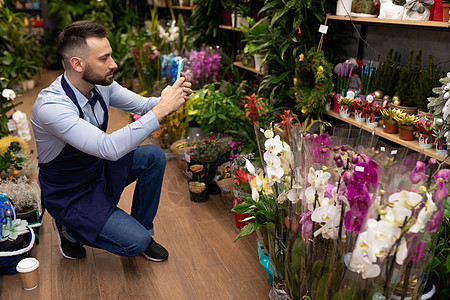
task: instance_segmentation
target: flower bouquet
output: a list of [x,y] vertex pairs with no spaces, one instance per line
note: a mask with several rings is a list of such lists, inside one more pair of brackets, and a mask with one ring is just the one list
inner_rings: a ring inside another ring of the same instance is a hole
[[364,139],[346,139],[345,133],[339,136],[305,134],[300,127],[290,126],[285,129],[291,131],[283,136],[291,138],[283,140],[270,129],[266,136],[264,159],[265,168],[262,174],[247,160],[247,172],[256,177],[251,196],[232,210],[249,214],[250,223],[243,227],[237,238],[257,230],[264,245],[268,249],[271,264],[274,269],[274,288],[285,291],[290,299],[389,299],[398,298],[419,299],[425,285],[427,271],[431,262],[431,252],[436,242],[436,233],[442,217],[442,208],[448,193],[450,171],[434,160],[427,160],[418,154],[404,151],[386,153],[374,139],[371,144]]

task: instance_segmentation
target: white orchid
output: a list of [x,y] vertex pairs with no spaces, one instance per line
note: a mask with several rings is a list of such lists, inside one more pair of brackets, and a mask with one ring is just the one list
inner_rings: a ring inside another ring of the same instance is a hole
[[325,186],[331,176],[331,174],[327,172],[323,172],[322,170],[315,170],[311,167],[308,174],[308,181],[311,185],[305,191],[306,200],[308,204],[308,209],[312,211],[314,208],[314,203],[316,199],[316,195],[318,196],[319,204],[320,206],[320,201],[324,198]]
[[415,208],[422,200],[422,195],[421,195],[417,193],[403,190],[401,191],[393,194],[389,196],[389,202],[392,203],[396,203],[397,208],[398,207],[404,207]]
[[304,187],[303,186],[301,182],[298,182],[293,184],[292,188],[288,191],[287,198],[294,204],[300,201],[304,197],[305,193]]
[[397,264],[402,265],[405,259],[407,258],[408,254],[407,244],[405,238],[402,238],[399,246],[397,250],[396,251],[396,255],[395,257]]
[[245,159],[246,164],[245,162],[246,169],[249,171],[250,174],[255,175],[256,175],[256,170],[252,163],[247,159]]
[[401,230],[392,223],[382,220],[369,219],[366,224],[367,230],[360,234],[361,239],[364,243],[368,245],[367,249],[367,253],[372,262],[376,262],[377,257],[382,258],[387,256],[392,246],[399,237]]
[[276,182],[281,182],[281,178],[283,177],[284,173],[283,167],[282,169],[281,166],[275,167],[277,166],[272,166],[268,165],[267,168],[267,174],[269,182],[271,185],[275,183]]
[[409,232],[415,233],[422,232],[433,215],[437,208],[436,204],[432,201],[431,193],[427,193],[427,202],[425,203],[425,207],[422,208],[419,213],[417,217],[416,222],[410,227]]
[[10,101],[15,99],[16,97],[16,96],[15,92],[11,89],[7,89],[5,88],[2,92],[2,96],[8,100],[10,100]]
[[323,238],[328,239],[337,239],[339,234],[340,214],[340,208],[329,204],[329,198],[324,198],[321,203],[321,205],[315,209],[311,215],[311,220],[318,223],[319,223],[323,226],[314,232],[314,236],[321,234]]
[[381,270],[378,265],[371,262],[367,255],[365,250],[367,246],[363,243],[358,243],[359,239],[358,239],[356,248],[353,252],[350,260],[349,267],[352,271],[356,272],[361,275],[363,279],[372,278],[378,277],[381,272]]
[[276,155],[280,153],[280,152],[284,150],[283,144],[280,139],[280,137],[281,136],[277,135],[272,138],[267,139],[265,142],[265,147],[266,151],[269,151],[275,154]]

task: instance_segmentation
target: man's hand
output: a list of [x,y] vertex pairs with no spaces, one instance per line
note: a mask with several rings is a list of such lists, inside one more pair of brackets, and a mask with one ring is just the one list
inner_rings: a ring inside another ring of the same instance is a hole
[[182,73],[182,76],[174,82],[173,86],[168,86],[162,91],[161,96],[161,100],[152,110],[160,123],[167,115],[173,112],[178,110],[189,98],[190,94],[192,94],[191,86],[192,86],[190,82],[188,82],[184,73]]

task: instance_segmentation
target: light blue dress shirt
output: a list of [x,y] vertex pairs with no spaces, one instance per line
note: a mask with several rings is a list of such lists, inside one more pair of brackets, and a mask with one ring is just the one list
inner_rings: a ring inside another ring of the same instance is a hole
[[79,112],[76,106],[65,93],[61,84],[62,74],[47,88],[40,92],[33,107],[32,113],[30,118],[37,147],[37,158],[40,163],[47,163],[57,157],[67,143],[86,153],[103,159],[115,161],[136,148],[153,132],[160,128],[160,124],[151,109],[161,101],[159,97],[143,97],[121,86],[115,80],[110,86],[95,86],[103,98],[107,107],[112,106],[128,112],[133,112],[143,116],[139,119],[112,133],[108,134],[99,129],[97,122],[102,125],[104,114],[103,110],[98,100],[94,107],[94,114],[87,98],[73,86],[65,75],[66,80],[74,92],[84,115],[84,119],[79,118]]

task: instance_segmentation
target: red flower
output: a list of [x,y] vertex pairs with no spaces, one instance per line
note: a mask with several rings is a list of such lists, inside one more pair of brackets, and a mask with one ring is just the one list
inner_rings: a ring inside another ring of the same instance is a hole
[[290,110],[284,110],[284,114],[277,114],[281,117],[282,121],[280,123],[276,123],[278,124],[283,128],[285,133],[283,137],[288,143],[289,139],[289,130],[293,129],[292,128],[292,124],[293,120],[298,116],[295,114],[290,114]]
[[[247,110],[245,114],[245,115],[250,118],[252,125],[252,126],[259,123],[258,118],[263,114],[265,114],[263,104],[258,104],[259,101],[264,100],[264,98],[258,98],[257,100],[254,92],[251,96],[245,96],[245,99],[249,100],[248,101],[248,103],[240,103],[240,104],[245,106],[243,107]],[[258,112],[259,109],[262,112]]]

